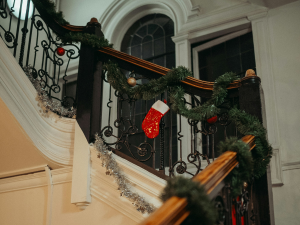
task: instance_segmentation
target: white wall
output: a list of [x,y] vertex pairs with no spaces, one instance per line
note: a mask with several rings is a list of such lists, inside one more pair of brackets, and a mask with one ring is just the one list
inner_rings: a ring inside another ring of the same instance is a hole
[[[94,225],[105,224],[109,225],[122,224],[137,224],[136,222],[105,203],[94,198],[92,204],[84,210],[81,210],[73,204],[71,204],[71,172],[62,170],[53,176],[54,180],[53,191],[52,197],[48,199],[48,189],[46,177],[44,172],[12,178],[5,179],[0,181],[0,225],[17,225],[21,224],[26,225],[58,225],[65,224],[80,225],[85,224]],[[53,201],[49,211],[49,201]],[[63,175],[63,179],[58,177]]]
[[83,26],[87,24],[93,16],[99,20],[100,16],[104,13],[107,8],[114,0],[88,0],[84,1],[80,0],[61,0],[60,5],[60,10],[64,13],[65,17],[65,19],[73,25],[78,25]]
[[300,143],[299,135],[300,131],[300,121],[299,117],[300,105],[299,99],[300,93],[300,82],[299,77],[300,65],[299,61],[300,57],[300,3],[299,1],[269,11],[268,16],[268,21],[270,36],[270,44],[271,48],[270,55],[272,62],[275,91],[276,108],[277,118],[279,137],[278,143],[279,149],[279,155],[281,159],[281,165],[283,181],[283,186],[273,187],[274,206],[275,214],[275,221],[276,225],[293,224],[299,224],[300,218],[299,210],[300,208],[300,178],[299,174],[300,170],[300,153],[299,149]]

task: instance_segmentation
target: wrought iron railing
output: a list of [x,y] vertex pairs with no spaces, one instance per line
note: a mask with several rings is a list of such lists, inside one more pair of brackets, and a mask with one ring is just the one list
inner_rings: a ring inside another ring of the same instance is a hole
[[[61,41],[45,21],[42,17],[37,8],[33,5],[31,1],[27,0],[18,1],[14,0],[10,6],[6,0],[0,0],[0,15],[1,17],[0,32],[1,37],[16,59],[22,68],[30,66],[31,73],[34,79],[38,78],[41,82],[42,87],[53,101],[59,101],[61,105],[67,109],[76,107],[75,97],[67,95],[68,72],[69,67],[72,62],[79,59],[79,54],[80,46],[73,44],[63,44]],[[63,56],[57,53],[57,48],[61,48]],[[22,9],[18,13],[14,14],[18,9]],[[21,14],[23,14],[23,18],[21,20]],[[23,8],[27,9],[22,12]]]
[[[167,74],[169,69],[157,65],[123,53],[108,47],[97,49],[83,44],[79,47],[73,44],[63,44],[55,34],[63,35],[69,32],[87,32],[93,34],[102,34],[99,24],[95,22],[89,22],[86,27],[80,27],[68,25],[61,26],[42,8],[33,8],[33,15],[29,19],[29,12],[30,4],[26,1],[26,12],[24,21],[13,16],[14,6],[8,8],[6,1],[0,0],[0,13],[1,19],[0,28],[1,36],[18,61],[21,67],[31,65],[33,77],[41,80],[43,87],[50,98],[60,102],[62,106],[68,108],[77,107],[76,119],[88,141],[93,142],[97,132],[114,153],[160,177],[165,179],[169,176],[184,175],[196,179],[202,171],[218,157],[216,147],[219,141],[233,135],[241,138],[234,125],[229,122],[227,112],[229,107],[235,105],[262,120],[259,85],[261,80],[256,76],[250,76],[229,85],[228,90],[228,97],[223,106],[217,122],[213,124],[185,119],[171,110],[166,117],[161,120],[159,137],[153,140],[145,137],[140,126],[145,114],[150,108],[153,101],[144,101],[129,98],[123,93],[115,92],[106,81],[103,63],[110,60],[116,62],[124,71],[124,77],[127,71],[133,71],[145,80],[156,79]],[[239,198],[233,200],[230,194],[231,185],[223,183],[224,177],[219,180],[220,185],[213,188],[213,196],[220,213],[219,224],[231,224],[234,217],[237,224],[254,224],[270,224],[270,218],[267,214],[268,202],[267,180],[265,176],[260,179],[245,186]],[[181,84],[186,93],[185,100],[187,106],[194,107],[202,104],[212,95],[213,83],[199,80],[188,76]],[[67,96],[68,69],[71,61],[79,59],[79,65],[77,81],[76,99],[71,97]],[[144,113],[136,120],[138,104],[145,104]],[[62,47],[66,50],[65,57],[58,56],[56,52],[57,47]],[[157,99],[169,99],[168,92],[161,94]],[[225,166],[221,173],[228,174],[230,170]],[[130,106],[125,113],[123,109],[126,104]],[[109,97],[105,98],[104,88],[107,92]],[[135,135],[141,135],[142,139],[137,139]],[[232,211],[237,212],[233,217]]]

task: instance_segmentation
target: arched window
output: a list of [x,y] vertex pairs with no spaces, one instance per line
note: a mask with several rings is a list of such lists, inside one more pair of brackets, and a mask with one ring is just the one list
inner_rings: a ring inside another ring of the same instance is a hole
[[[172,40],[172,36],[174,36],[174,22],[169,17],[162,14],[152,14],[144,17],[135,22],[127,31],[122,41],[121,50],[126,53],[154,63],[169,68],[175,67],[175,44]],[[132,155],[139,160],[143,159],[138,155],[134,146],[140,146],[140,144],[146,141],[152,145],[156,153],[154,160],[153,158],[146,161],[144,163],[155,168],[159,168],[161,144],[160,135],[154,140],[152,139],[147,139],[141,127],[142,121],[149,110],[156,100],[161,99],[167,99],[166,93],[156,99],[146,101],[142,100],[138,100],[133,104],[127,101],[122,102],[122,110],[118,109],[123,118],[130,120],[132,120],[132,110],[135,110],[134,122],[138,130],[134,135],[129,135],[129,142],[131,145],[130,149],[131,153],[127,151],[125,146],[121,149],[125,154]],[[174,163],[177,159],[177,141],[176,137],[177,131],[177,118],[175,113],[167,113],[163,118],[165,126],[164,131],[164,139],[165,165],[169,165],[169,151],[172,151],[172,160]],[[144,84],[148,82],[148,79],[140,79],[136,84]],[[170,126],[168,122],[172,115],[172,126]],[[172,128],[172,138],[170,139],[170,131]],[[170,145],[170,140],[172,140],[172,145]]]
[[121,47],[121,51],[126,52],[126,53],[140,58],[154,63],[165,67],[170,68],[175,67],[175,45],[171,38],[174,34],[174,22],[168,17],[164,15],[160,14],[152,14],[144,17],[135,22],[128,30],[125,35],[123,39]]

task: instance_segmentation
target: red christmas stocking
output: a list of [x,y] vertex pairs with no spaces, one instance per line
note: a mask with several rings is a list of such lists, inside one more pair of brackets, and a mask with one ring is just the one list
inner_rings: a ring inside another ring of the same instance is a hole
[[148,138],[154,138],[158,136],[159,132],[159,124],[162,117],[169,111],[169,107],[163,102],[159,100],[152,105],[152,106],[145,118],[142,124],[142,128]]

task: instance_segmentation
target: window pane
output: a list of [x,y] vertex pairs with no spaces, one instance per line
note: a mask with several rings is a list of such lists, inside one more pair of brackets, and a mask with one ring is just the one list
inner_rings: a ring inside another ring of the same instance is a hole
[[255,67],[255,61],[254,50],[252,50],[242,54],[242,71],[245,71],[249,69],[254,69]]
[[220,61],[213,64],[213,75],[214,75],[212,80],[208,80],[210,81],[214,81],[214,80],[228,71],[227,67],[227,63],[226,60],[222,60],[224,61]]
[[154,39],[156,39],[160,38],[164,36],[164,30],[163,32],[162,28],[158,28],[153,35]]
[[136,35],[134,35],[134,37],[132,39],[131,46],[135,46],[136,45],[141,44],[142,39]]
[[154,47],[155,55],[160,55],[165,53],[165,47],[164,38],[161,38],[154,41]]
[[144,26],[140,28],[136,33],[142,37],[146,36],[147,34],[147,26]]
[[149,24],[148,27],[148,34],[153,34],[156,30],[157,28],[158,30],[158,26],[154,24]]
[[225,43],[223,43],[218,45],[217,45],[211,48],[212,54],[212,60],[215,62],[222,60],[225,60],[226,59],[225,48]]
[[176,67],[175,62],[175,53],[170,54],[166,55],[166,67],[170,69],[174,68]]
[[142,44],[142,58],[145,59],[149,58],[153,56],[152,50],[153,51],[152,45],[153,46],[152,42],[149,42],[147,43]]
[[252,32],[251,32],[249,33],[248,33],[244,35],[240,36],[241,48],[241,52],[244,52],[249,50],[254,49],[253,41]]
[[165,68],[165,56],[164,56],[154,59],[154,63],[160,65],[160,66],[164,66]]
[[201,50],[198,54],[199,66],[199,68],[207,67],[206,66],[212,63],[211,50],[210,48],[202,51]]
[[131,55],[134,56],[141,58],[141,45],[136,45],[138,46],[135,46],[131,48]]
[[148,35],[145,37],[144,38],[142,42],[143,43],[149,42],[152,41],[152,37],[149,35]]
[[174,52],[175,50],[175,45],[172,39],[171,40],[171,36],[167,36],[166,39],[166,52]]
[[167,23],[164,25],[165,35],[174,35],[174,22],[171,20],[169,20],[168,23]]
[[235,38],[226,42],[226,47],[227,57],[231,57],[236,55],[240,53],[240,49],[239,38],[240,37]]
[[242,70],[241,71],[240,55],[238,55],[227,59],[228,68],[228,72],[240,73]]
[[209,81],[213,79],[213,69],[211,65],[210,65],[206,67],[201,69],[200,72],[200,79],[203,80]]

